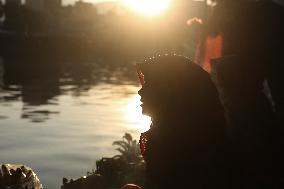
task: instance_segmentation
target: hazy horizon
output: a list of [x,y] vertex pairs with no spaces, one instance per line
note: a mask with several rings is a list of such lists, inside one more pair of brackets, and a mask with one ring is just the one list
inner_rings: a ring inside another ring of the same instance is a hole
[[[85,2],[98,3],[103,2],[107,2],[116,1],[118,0],[82,0]],[[64,5],[76,3],[75,2],[79,0],[62,0],[62,4]]]

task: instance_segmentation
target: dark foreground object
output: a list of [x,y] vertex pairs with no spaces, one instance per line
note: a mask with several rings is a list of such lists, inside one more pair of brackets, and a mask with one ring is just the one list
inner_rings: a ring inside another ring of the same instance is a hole
[[71,179],[63,178],[63,184],[60,189],[119,189],[123,186],[129,183],[134,183],[138,185],[142,186],[145,181],[145,164],[141,155],[138,143],[134,140],[130,134],[126,133],[121,140],[113,142],[113,145],[120,147],[116,149],[120,152],[120,155],[117,155],[111,158],[102,158],[96,162],[96,169],[91,171],[87,173],[87,175],[75,180]]
[[32,169],[28,167],[23,165],[19,165],[3,164],[0,169],[0,188],[3,189],[42,189],[42,186],[39,179],[36,174],[32,171]]

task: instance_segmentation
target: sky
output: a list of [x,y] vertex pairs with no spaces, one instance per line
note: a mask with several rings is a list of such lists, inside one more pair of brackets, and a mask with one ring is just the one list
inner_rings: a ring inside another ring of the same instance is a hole
[[[85,2],[97,3],[106,2],[111,2],[116,1],[118,0],[81,0]],[[75,4],[73,3],[80,0],[62,0],[62,4],[64,5],[73,4]],[[26,0],[21,0],[22,3],[26,2],[24,1]],[[5,3],[6,1],[7,0],[2,1],[4,0],[1,1]]]
[[[104,2],[115,1],[117,0],[82,0],[85,2],[97,3]],[[79,0],[62,0],[63,5],[72,4],[77,1]]]

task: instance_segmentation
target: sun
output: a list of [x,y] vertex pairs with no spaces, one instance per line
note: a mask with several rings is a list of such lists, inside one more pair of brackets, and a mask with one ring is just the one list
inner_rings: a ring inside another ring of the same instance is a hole
[[123,2],[126,6],[135,11],[139,13],[144,15],[151,16],[157,15],[161,13],[167,9],[169,7],[170,3],[171,0],[123,0]]

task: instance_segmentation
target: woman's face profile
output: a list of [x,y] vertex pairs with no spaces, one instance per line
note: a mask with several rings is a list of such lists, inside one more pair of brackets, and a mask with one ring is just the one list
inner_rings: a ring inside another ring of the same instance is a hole
[[140,94],[141,100],[139,101],[141,101],[142,113],[145,115],[151,116],[152,117],[158,105],[157,102],[158,100],[153,90],[151,89],[149,84],[147,83],[146,82],[138,92],[139,96]]
[[145,83],[138,92],[139,96],[140,94],[141,100],[140,98],[141,104],[140,106],[142,107],[142,114],[146,115],[151,116],[150,113],[149,109],[148,111],[149,105],[147,101],[149,100],[147,100],[149,97],[149,89],[147,88],[147,84]]

